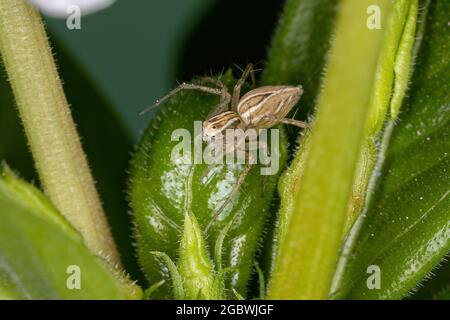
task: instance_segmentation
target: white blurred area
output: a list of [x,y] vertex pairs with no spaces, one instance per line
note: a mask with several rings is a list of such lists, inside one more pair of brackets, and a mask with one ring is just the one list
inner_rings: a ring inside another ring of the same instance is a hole
[[76,6],[80,8],[82,15],[86,15],[108,7],[112,5],[116,0],[26,0],[32,4],[36,7],[44,14],[51,17],[58,18],[66,18],[70,12],[69,8]]

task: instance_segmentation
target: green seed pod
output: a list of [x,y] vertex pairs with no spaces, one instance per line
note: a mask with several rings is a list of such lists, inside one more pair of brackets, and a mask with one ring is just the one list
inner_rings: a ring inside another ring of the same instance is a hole
[[[215,166],[206,176],[207,164],[186,164],[186,158],[191,156],[174,152],[174,148],[180,144],[180,139],[189,139],[192,154],[198,150],[198,139],[194,144],[194,121],[203,121],[211,110],[219,103],[219,97],[201,92],[185,90],[166,100],[156,116],[152,119],[139,144],[133,159],[131,169],[131,203],[135,221],[138,259],[151,285],[162,280],[167,280],[152,295],[157,298],[174,298],[167,265],[150,252],[156,251],[166,253],[177,265],[180,258],[180,243],[183,233],[186,211],[190,210],[197,220],[202,231],[232,191],[245,165],[233,163]],[[221,267],[214,261],[216,271],[228,269],[225,285],[231,298],[233,289],[245,297],[249,278],[253,269],[255,253],[261,241],[265,221],[268,216],[279,173],[284,169],[286,157],[286,146],[284,133],[280,129],[278,150],[270,153],[273,160],[276,156],[280,167],[275,175],[261,176],[261,169],[264,165],[257,164],[253,166],[239,190],[212,225],[205,236],[210,258],[218,254],[214,252],[218,237],[222,243],[221,258]],[[235,82],[229,74],[225,76],[227,86],[231,89]],[[178,138],[174,133],[178,129],[185,129]],[[225,236],[220,232],[230,225]],[[200,142],[200,148],[204,148]]]
[[180,257],[178,263],[179,274],[183,280],[185,299],[212,299],[216,300],[221,298],[222,294],[220,277],[215,275],[214,267],[206,251],[207,250],[202,232],[193,214],[186,214],[185,220],[184,233],[181,241],[180,250]]

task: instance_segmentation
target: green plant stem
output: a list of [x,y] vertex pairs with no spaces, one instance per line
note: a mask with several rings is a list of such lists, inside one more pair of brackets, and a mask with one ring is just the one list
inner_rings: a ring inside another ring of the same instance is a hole
[[33,7],[22,0],[0,0],[0,50],[16,99],[20,115],[43,187],[54,204],[82,235],[88,247],[95,253],[118,265],[120,260],[107,223],[94,182],[73,121],[62,87],[40,15]]
[[376,145],[378,140],[383,140],[380,136],[386,119],[396,119],[406,92],[411,71],[411,63],[413,56],[413,47],[415,43],[416,28],[418,11],[418,0],[397,0],[392,7],[392,14],[387,22],[382,48],[380,52],[373,88],[371,103],[365,132],[366,136],[365,141],[361,149],[352,198],[349,204],[349,212],[344,234],[348,232],[359,215],[365,203],[370,178],[377,162],[383,160]]
[[310,141],[310,148],[306,155],[302,182],[294,201],[294,211],[286,230],[286,236],[281,246],[279,259],[275,268],[269,294],[270,299],[327,299],[342,240],[342,233],[348,210],[348,204],[352,194],[353,183],[361,146],[364,141],[364,132],[378,55],[382,44],[383,30],[370,30],[366,28],[367,8],[371,5],[378,5],[386,20],[390,10],[390,2],[386,0],[346,0],[342,2],[337,21],[336,37],[333,44],[324,83],[324,88],[319,100],[316,120],[313,125]]

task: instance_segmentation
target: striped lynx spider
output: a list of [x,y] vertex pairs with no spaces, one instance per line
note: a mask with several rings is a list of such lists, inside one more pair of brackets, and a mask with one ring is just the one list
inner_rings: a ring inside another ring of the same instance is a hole
[[[220,102],[207,117],[203,124],[203,141],[208,144],[213,144],[219,141],[224,145],[224,132],[228,129],[240,129],[245,132],[249,129],[254,129],[258,132],[261,129],[268,129],[278,124],[287,124],[297,126],[301,128],[308,128],[307,123],[286,117],[291,110],[298,102],[303,92],[302,86],[265,86],[256,88],[251,90],[241,97],[240,92],[247,79],[253,72],[253,67],[250,63],[246,68],[234,87],[232,95],[225,86],[219,79],[205,78],[204,79],[215,83],[217,87],[214,88],[197,84],[183,83],[156,102],[154,106],[158,106],[165,100],[182,90],[195,90],[216,95],[220,97]],[[235,195],[244,181],[254,162],[248,159],[245,167],[238,179],[233,189],[227,198],[209,222],[204,232],[206,233],[214,221],[220,214]],[[239,146],[235,145],[231,149],[227,149],[227,152],[234,152]],[[237,145],[244,141],[235,141]]]

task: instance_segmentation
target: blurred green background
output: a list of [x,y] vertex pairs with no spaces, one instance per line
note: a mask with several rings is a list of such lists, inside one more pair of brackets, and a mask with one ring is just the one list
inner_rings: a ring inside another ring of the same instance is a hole
[[[239,67],[243,67],[250,61],[261,69],[284,0],[247,0],[243,2],[238,0],[118,0],[110,8],[81,18],[81,30],[68,30],[65,19],[44,18],[67,98],[72,107],[72,114],[82,141],[115,240],[127,271],[141,283],[145,282],[134,258],[131,217],[127,200],[129,162],[139,136],[156,110],[140,117],[138,113],[162,96],[179,81],[190,81],[194,75],[215,74],[233,66],[236,76],[240,75]],[[0,72],[0,138],[0,160],[7,162],[22,178],[40,185],[16,110],[13,94],[2,65]]]
[[138,113],[168,89],[174,80],[177,57],[182,41],[193,27],[194,21],[198,20],[211,6],[214,0],[118,0],[114,5],[105,10],[81,18],[81,30],[68,30],[65,19],[54,19],[46,18],[48,28],[76,58],[107,97],[112,101],[112,105],[117,108],[119,115],[124,121],[130,133],[136,138],[148,118],[139,117]]
[[107,9],[81,18],[81,30],[68,30],[65,19],[56,19],[46,18],[48,29],[81,65],[99,88],[117,110],[119,116],[124,122],[128,130],[136,140],[151,115],[138,116],[140,111],[153,103],[179,81],[188,81],[195,75],[219,72],[236,64],[243,68],[249,61],[261,68],[280,11],[284,0],[151,0],[117,0],[114,5]]

